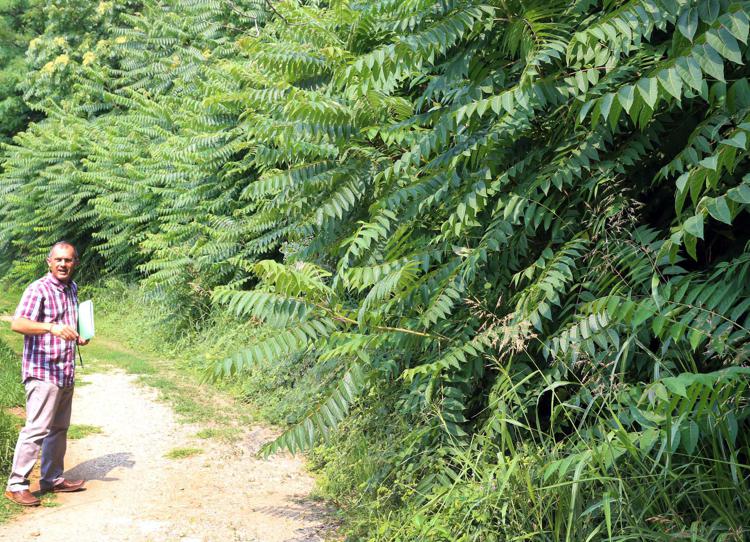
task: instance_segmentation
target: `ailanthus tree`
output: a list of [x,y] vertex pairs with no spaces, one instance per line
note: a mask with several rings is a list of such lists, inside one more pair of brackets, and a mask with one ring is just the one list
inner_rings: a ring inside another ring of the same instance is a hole
[[0,4],[0,142],[8,142],[11,136],[23,129],[32,120],[33,115],[23,100],[20,87],[29,71],[25,59],[25,52],[29,43],[35,36],[43,31],[43,16],[40,2],[23,0],[10,0]]
[[[48,119],[16,138],[4,164],[1,242],[13,256],[31,251],[40,236],[74,235],[83,238],[110,272],[142,271],[150,283],[212,292],[215,302],[261,324],[251,342],[206,369],[217,378],[300,353],[315,357],[338,377],[325,398],[267,449],[304,449],[335,432],[354,406],[366,411],[373,396],[384,402],[379,416],[408,428],[384,459],[369,457],[381,466],[372,485],[389,495],[397,519],[377,516],[388,539],[443,539],[658,540],[680,531],[700,540],[741,539],[748,511],[747,425],[748,255],[745,206],[750,203],[749,171],[748,2],[661,0],[551,2],[384,0],[377,2],[145,2],[141,14],[124,15],[108,31],[109,55],[86,56],[71,81],[72,94],[47,108]],[[27,272],[30,259],[20,258],[13,271]]]

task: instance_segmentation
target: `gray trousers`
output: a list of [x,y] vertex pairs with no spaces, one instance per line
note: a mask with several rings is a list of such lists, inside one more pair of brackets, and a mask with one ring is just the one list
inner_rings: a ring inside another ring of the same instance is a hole
[[11,474],[8,483],[8,489],[15,492],[29,488],[29,476],[37,460],[41,447],[41,488],[49,488],[61,482],[64,469],[64,457],[66,450],[67,431],[70,424],[72,400],[74,387],[59,387],[54,384],[29,378],[25,383],[26,395],[26,423],[20,434],[15,450]]

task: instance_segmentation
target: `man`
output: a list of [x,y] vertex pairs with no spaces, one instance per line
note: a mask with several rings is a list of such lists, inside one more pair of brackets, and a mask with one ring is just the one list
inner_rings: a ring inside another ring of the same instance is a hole
[[83,345],[89,343],[79,337],[77,331],[77,285],[71,279],[78,262],[78,253],[72,243],[61,241],[52,246],[47,259],[49,273],[28,286],[16,310],[11,329],[24,335],[22,377],[26,391],[26,423],[20,434],[15,450],[12,468],[5,496],[18,504],[26,506],[39,506],[40,500],[29,491],[29,477],[41,449],[41,474],[40,487],[43,492],[71,492],[83,489],[85,480],[65,480],[62,475],[74,387],[75,357],[76,344]]

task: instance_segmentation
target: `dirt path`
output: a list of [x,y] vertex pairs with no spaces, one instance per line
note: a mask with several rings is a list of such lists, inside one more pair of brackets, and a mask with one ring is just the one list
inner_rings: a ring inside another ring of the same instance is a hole
[[[237,444],[196,438],[199,426],[179,423],[169,406],[156,400],[156,390],[135,383],[136,377],[117,371],[85,375],[88,385],[77,387],[73,408],[73,424],[87,424],[101,427],[104,432],[69,442],[66,458],[67,477],[89,479],[85,492],[58,495],[54,506],[26,510],[9,524],[0,526],[0,539],[6,540],[75,541],[251,541],[271,542],[282,541],[324,541],[328,532],[325,507],[308,498],[313,484],[300,459],[281,455],[265,461],[254,456],[261,443],[271,438],[269,431],[262,428],[250,429]],[[200,448],[202,453],[181,459],[167,459],[164,455],[178,447]]]

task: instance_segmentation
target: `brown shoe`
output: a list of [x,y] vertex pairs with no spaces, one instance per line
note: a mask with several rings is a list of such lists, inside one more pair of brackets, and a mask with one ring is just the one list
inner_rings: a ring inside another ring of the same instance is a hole
[[74,492],[79,491],[84,489],[85,480],[64,480],[57,484],[52,487],[47,487],[41,486],[40,489],[44,492],[51,492],[55,493],[68,492]]
[[9,499],[15,503],[22,506],[39,506],[41,501],[36,497],[27,489],[19,491],[14,491],[6,490],[4,494]]

